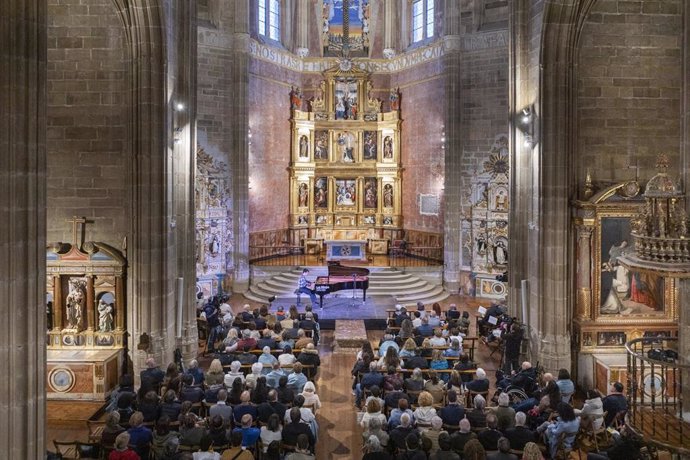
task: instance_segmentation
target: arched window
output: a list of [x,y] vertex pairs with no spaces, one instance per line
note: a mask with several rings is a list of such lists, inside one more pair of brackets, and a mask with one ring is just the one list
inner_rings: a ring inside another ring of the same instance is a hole
[[412,43],[416,43],[433,36],[434,32],[434,4],[435,0],[415,0],[412,5]]
[[258,31],[260,35],[276,41],[280,41],[280,0],[259,0],[258,5]]

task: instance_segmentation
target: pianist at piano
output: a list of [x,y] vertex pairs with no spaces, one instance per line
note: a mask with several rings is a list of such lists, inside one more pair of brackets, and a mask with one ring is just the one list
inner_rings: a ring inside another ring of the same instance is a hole
[[317,277],[315,284],[315,291],[319,298],[319,302],[320,308],[323,308],[323,297],[330,293],[343,290],[354,290],[361,289],[363,294],[363,301],[366,301],[366,291],[369,286],[369,270],[365,268],[344,266],[337,262],[328,262],[328,276],[323,276]]
[[300,277],[298,281],[298,293],[304,293],[309,295],[313,306],[316,304],[316,298],[314,292],[314,283],[310,282],[306,277],[309,272],[309,268],[304,268]]

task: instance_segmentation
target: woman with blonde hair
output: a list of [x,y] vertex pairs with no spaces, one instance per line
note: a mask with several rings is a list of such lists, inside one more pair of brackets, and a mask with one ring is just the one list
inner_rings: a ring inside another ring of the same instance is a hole
[[524,445],[522,460],[544,460],[543,456],[539,447],[535,442],[529,442]]
[[206,375],[206,384],[210,386],[215,385],[223,384],[225,375],[223,369],[220,359],[213,359],[209,367],[209,369]]
[[421,425],[430,426],[432,418],[436,415],[436,409],[433,407],[434,399],[433,395],[427,391],[423,391],[419,394],[417,402],[418,406],[416,410],[413,412],[414,418],[418,426]]
[[227,333],[226,337],[223,341],[223,345],[225,346],[225,353],[231,353],[236,351],[239,340],[238,331],[236,328],[230,328]]
[[417,356],[417,347],[415,342],[412,338],[408,338],[404,343],[402,350],[398,353],[400,358],[406,358],[410,357]]

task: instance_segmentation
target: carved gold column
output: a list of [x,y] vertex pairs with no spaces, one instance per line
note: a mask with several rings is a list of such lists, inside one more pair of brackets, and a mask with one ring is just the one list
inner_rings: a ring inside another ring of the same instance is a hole
[[64,308],[63,304],[62,285],[60,276],[53,276],[53,330],[57,331],[62,330],[63,326],[63,316]]
[[123,305],[125,304],[124,297],[124,287],[123,282],[122,275],[115,276],[115,289],[116,293],[115,304],[115,308],[116,330],[120,331],[124,330],[124,324],[126,313],[124,310]]
[[95,329],[94,324],[95,309],[94,286],[94,275],[87,275],[87,291],[86,295],[87,315],[87,330],[92,331]]
[[580,319],[592,319],[592,298],[591,275],[591,239],[593,232],[593,227],[585,225],[577,225],[577,235],[577,314]]

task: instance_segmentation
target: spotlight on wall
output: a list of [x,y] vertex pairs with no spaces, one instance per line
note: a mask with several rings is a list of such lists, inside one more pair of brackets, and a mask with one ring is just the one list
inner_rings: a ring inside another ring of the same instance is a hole
[[185,107],[184,103],[180,102],[177,102],[175,106],[175,109],[178,111],[182,111],[186,108]]
[[528,105],[520,110],[516,115],[515,122],[516,127],[523,135],[523,145],[527,148],[532,148],[537,142],[537,138],[535,132],[536,120],[534,105]]

